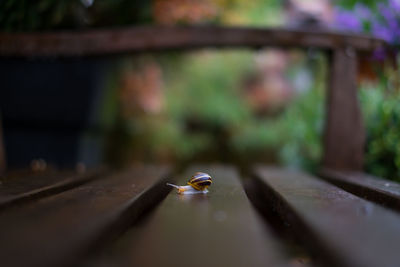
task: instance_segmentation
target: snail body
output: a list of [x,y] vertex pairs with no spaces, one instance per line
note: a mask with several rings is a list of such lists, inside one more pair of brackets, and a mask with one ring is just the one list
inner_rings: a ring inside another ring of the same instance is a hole
[[212,180],[210,175],[200,172],[196,172],[190,179],[187,183],[189,185],[182,186],[178,186],[173,184],[167,183],[167,185],[171,186],[177,189],[178,193],[181,194],[190,194],[203,193],[207,193],[208,191],[208,187],[212,184]]

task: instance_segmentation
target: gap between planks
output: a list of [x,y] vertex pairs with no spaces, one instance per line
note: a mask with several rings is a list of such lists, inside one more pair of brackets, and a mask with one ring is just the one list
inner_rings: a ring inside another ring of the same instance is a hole
[[275,168],[258,166],[254,171],[254,180],[258,186],[264,193],[275,208],[276,212],[310,252],[324,266],[356,267],[397,266],[400,261],[400,255],[397,248],[400,241],[400,219],[399,215],[389,210],[360,198],[307,174]]
[[323,169],[317,174],[323,179],[347,191],[360,197],[384,206],[392,209],[398,212],[400,211],[400,184],[360,172],[344,171],[340,171],[328,169]]
[[[21,193],[13,195],[9,195],[4,197],[0,199],[0,212],[2,212],[7,208],[17,205],[25,203],[42,198],[48,196],[57,194],[62,192],[79,186],[89,182],[104,175],[107,175],[107,168],[102,168],[98,169],[92,170],[86,172],[82,174],[78,173],[72,174],[66,176],[61,172],[55,172],[48,175],[56,176],[60,177],[61,181],[45,186],[41,187]],[[36,177],[28,177],[25,179],[33,179]]]
[[143,223],[134,226],[117,240],[100,253],[88,258],[80,266],[137,266],[291,266],[290,259],[283,249],[282,243],[276,240],[270,229],[254,209],[247,198],[235,168],[217,166],[192,166],[179,177],[179,184],[185,184],[193,173],[200,171],[208,173],[214,178],[208,194],[180,195],[173,191],[166,198],[148,217]]
[[132,225],[142,214],[155,205],[168,193],[169,188],[165,187],[166,178],[170,172],[169,167],[141,166],[118,172],[57,195],[53,195],[25,205],[15,207],[0,215],[0,257],[4,266],[14,267],[25,266],[76,266],[79,259],[96,248],[105,244],[120,234]]

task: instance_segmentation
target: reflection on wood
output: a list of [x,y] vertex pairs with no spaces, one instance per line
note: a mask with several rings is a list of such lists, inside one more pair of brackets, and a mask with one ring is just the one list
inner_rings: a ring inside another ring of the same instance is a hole
[[323,266],[360,267],[395,266],[400,262],[400,255],[398,251],[398,245],[400,241],[400,217],[396,213],[357,197],[336,187],[311,176],[299,172],[289,171],[274,168],[258,167],[255,172],[259,186],[263,189],[265,193],[273,203],[279,215],[292,227],[305,244],[321,262]]
[[88,259],[85,266],[97,266],[101,263],[111,266],[264,266],[282,266],[285,261],[278,242],[271,235],[270,229],[265,225],[250,204],[240,183],[237,170],[227,167],[211,167],[197,166],[189,169],[181,178],[179,184],[186,182],[195,171],[203,171],[211,175],[213,183],[208,194],[180,195],[173,191],[143,223],[134,227],[126,233],[110,248],[105,249],[103,257]]
[[326,169],[322,169],[319,173],[320,176],[331,183],[358,196],[396,210],[400,212],[400,184],[380,178],[374,177],[365,173],[359,172],[351,172],[332,170]]
[[97,170],[92,170],[84,173],[68,172],[47,171],[43,172],[41,171],[37,173],[33,172],[31,175],[25,176],[19,176],[12,178],[6,176],[3,180],[3,186],[0,190],[0,211],[11,206],[31,201],[51,195],[53,195],[79,186],[99,177],[101,175],[105,175],[105,169],[100,168]]
[[21,266],[76,266],[76,262],[82,254],[86,253],[94,247],[100,246],[121,233],[139,217],[146,210],[157,203],[168,193],[168,189],[165,185],[165,176],[168,172],[168,168],[156,168],[152,166],[140,167],[112,174],[68,191],[32,202],[25,205],[13,207],[0,215],[0,255],[2,266],[16,267]]

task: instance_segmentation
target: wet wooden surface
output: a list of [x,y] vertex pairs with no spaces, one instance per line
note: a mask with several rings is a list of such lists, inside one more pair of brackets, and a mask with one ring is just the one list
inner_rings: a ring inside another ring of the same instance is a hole
[[34,57],[53,56],[87,56],[113,54],[148,51],[157,51],[171,49],[195,49],[207,47],[253,47],[257,48],[266,46],[285,47],[310,47],[326,49],[331,49],[350,46],[358,50],[372,51],[377,48],[386,45],[385,41],[362,34],[352,34],[324,29],[318,30],[279,28],[256,28],[234,27],[200,26],[171,27],[165,26],[136,26],[138,27],[96,30],[37,33],[0,33],[0,56]]
[[360,172],[339,171],[327,169],[323,169],[319,172],[319,176],[341,188],[358,196],[374,202],[378,203],[395,210],[400,211],[400,184],[395,182],[379,178]]
[[38,171],[38,172],[26,170],[13,172],[6,174],[0,178],[0,211],[12,206],[62,192],[86,183],[108,172],[105,168],[99,168],[99,169],[82,172],[72,171],[60,171],[54,170]]
[[[112,171],[71,189],[9,207],[0,214],[0,257],[2,266],[13,267],[27,266],[31,267],[70,266],[82,267],[129,266],[305,266],[350,267],[397,267],[400,260],[398,245],[400,241],[400,214],[356,196],[315,177],[300,172],[260,166],[254,169],[253,179],[247,179],[246,194],[238,170],[233,167],[218,165],[196,165],[177,176],[179,185],[184,185],[195,171],[207,172],[214,178],[209,194],[179,195],[165,184],[174,180],[169,167],[140,165],[121,171]],[[347,173],[349,183],[362,185],[395,196],[400,192],[398,184],[385,181],[386,185],[372,178],[362,180],[354,173]],[[20,195],[22,182],[8,183],[0,192],[15,192]],[[345,179],[342,172],[332,172],[327,173],[336,179]],[[269,210],[262,218],[253,206],[257,201],[259,210]],[[21,172],[12,174],[18,178]],[[293,240],[286,235],[294,235]],[[49,178],[42,178],[47,181],[53,181]],[[45,175],[53,173],[50,169]],[[252,196],[250,202],[247,195]]]
[[294,231],[298,234],[302,241],[319,259],[323,266],[359,267],[398,266],[400,259],[399,247],[400,241],[400,216],[396,213],[351,194],[312,176],[292,171],[286,171],[281,169],[261,167],[255,169],[255,178],[259,186],[273,203],[277,212]]
[[64,179],[69,176],[78,174],[74,171],[70,171],[60,172],[54,169],[49,168],[43,171],[34,171],[30,169],[25,169],[19,170],[9,171],[3,174],[0,178],[0,198],[17,195],[23,193],[30,191],[56,183]]
[[115,173],[68,191],[31,202],[25,205],[13,207],[0,215],[0,257],[2,266],[14,267],[19,266],[75,266],[76,261],[95,246],[100,246],[121,233],[143,213],[168,193],[164,186],[169,169],[151,166],[142,166]]
[[127,232],[111,246],[106,248],[103,254],[88,259],[82,266],[286,266],[285,256],[279,243],[272,235],[271,231],[254,210],[247,198],[240,182],[238,173],[234,168],[217,166],[199,166],[191,168],[180,177],[180,184],[184,184],[194,172],[199,171],[209,173],[213,178],[213,183],[208,194],[186,195],[179,195],[173,190],[168,196],[147,218]]

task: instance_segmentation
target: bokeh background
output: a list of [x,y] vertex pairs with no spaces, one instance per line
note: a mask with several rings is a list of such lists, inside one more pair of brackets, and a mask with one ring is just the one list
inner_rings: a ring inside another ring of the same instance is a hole
[[[238,164],[242,166],[257,162],[282,165],[314,171],[321,160],[327,68],[327,59],[324,54],[314,50],[281,50],[277,48],[256,50],[238,49],[214,50],[210,49],[187,52],[170,52],[128,55],[118,58],[102,77],[102,96],[96,115],[100,126],[95,129],[104,134],[97,150],[101,156],[98,161],[117,166],[143,162],[175,163],[182,166],[189,162],[220,162]],[[91,29],[127,27],[141,25],[212,25],[262,27],[321,28],[376,35],[391,44],[391,49],[378,51],[371,55],[362,55],[359,59],[359,97],[367,129],[365,170],[378,176],[400,181],[400,81],[397,52],[400,44],[400,0],[333,1],[325,0],[252,0],[248,1],[232,0],[57,0],[5,0],[0,2],[0,31],[10,32],[75,31]],[[29,163],[35,168],[44,162],[57,165],[57,161],[39,154]],[[7,159],[7,128],[4,126],[6,155]]]

